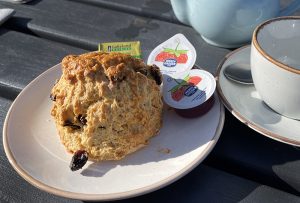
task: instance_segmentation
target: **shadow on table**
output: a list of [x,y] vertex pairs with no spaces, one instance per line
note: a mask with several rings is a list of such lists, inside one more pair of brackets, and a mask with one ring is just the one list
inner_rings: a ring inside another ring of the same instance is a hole
[[5,34],[10,30],[5,29],[2,27],[0,27],[0,36]]
[[25,4],[28,5],[35,5],[42,1],[43,0],[33,0],[27,3]]
[[299,148],[273,140],[256,132],[237,120],[233,115],[226,110],[226,119],[221,136],[213,151],[204,162],[209,165],[239,176],[288,192],[300,196],[300,178],[299,174],[300,166],[300,152]]
[[242,201],[247,202],[269,202],[273,200],[280,202],[284,202],[288,200],[294,202],[298,198],[283,192],[272,189],[266,186],[260,185],[254,182],[234,176],[225,172],[214,169],[201,164],[195,169],[184,177],[168,186],[148,194],[132,198],[119,201],[125,203],[129,202],[133,203],[144,202],[142,203],[163,202],[181,203],[192,202],[238,202]]
[[19,17],[13,16],[3,24],[4,27],[9,29],[21,32],[32,35],[37,36],[34,32],[31,31],[28,25],[29,23],[32,19],[30,18]]

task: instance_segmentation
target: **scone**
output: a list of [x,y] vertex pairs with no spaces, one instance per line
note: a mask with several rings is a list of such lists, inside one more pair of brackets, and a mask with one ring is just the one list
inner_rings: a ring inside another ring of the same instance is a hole
[[79,150],[85,150],[88,154],[89,158],[97,161],[104,160],[118,160],[131,153],[143,146],[147,145],[149,139],[158,133],[162,125],[162,111],[163,105],[160,91],[161,75],[157,67],[145,65],[140,59],[136,59],[126,54],[97,52],[93,52],[77,56],[73,55],[66,56],[62,62],[62,75],[51,91],[51,98],[53,102],[51,113],[55,121],[56,125],[61,141],[69,152],[74,153]]

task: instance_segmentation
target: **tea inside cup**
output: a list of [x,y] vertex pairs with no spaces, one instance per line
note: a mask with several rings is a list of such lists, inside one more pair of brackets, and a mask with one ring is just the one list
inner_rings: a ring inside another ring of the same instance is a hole
[[300,110],[299,106],[300,102],[300,92],[298,89],[300,86],[300,17],[280,17],[264,22],[256,28],[253,34],[251,49],[251,73],[255,87],[265,103],[275,111],[287,117],[295,119],[300,119]]

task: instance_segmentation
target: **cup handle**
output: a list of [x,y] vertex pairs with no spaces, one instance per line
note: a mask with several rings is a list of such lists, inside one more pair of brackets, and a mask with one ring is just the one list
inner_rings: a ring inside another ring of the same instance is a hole
[[281,16],[285,16],[290,15],[292,14],[300,8],[300,1],[298,0],[293,0],[295,1],[291,2],[288,6],[281,10],[279,15]]

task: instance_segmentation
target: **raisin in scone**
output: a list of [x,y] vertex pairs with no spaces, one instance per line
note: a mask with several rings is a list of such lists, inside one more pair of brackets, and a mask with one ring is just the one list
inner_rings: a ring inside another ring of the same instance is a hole
[[160,91],[161,75],[157,67],[145,65],[141,60],[133,58],[129,55],[117,53],[93,52],[76,56],[72,55],[66,56],[62,62],[62,75],[51,91],[51,97],[54,102],[52,107],[51,114],[54,118],[61,141],[69,152],[73,153],[79,150],[85,150],[88,154],[89,158],[97,161],[104,160],[118,160],[144,146],[145,146],[150,138],[158,133],[162,125],[162,111],[163,105]]

